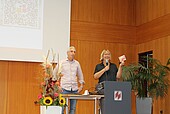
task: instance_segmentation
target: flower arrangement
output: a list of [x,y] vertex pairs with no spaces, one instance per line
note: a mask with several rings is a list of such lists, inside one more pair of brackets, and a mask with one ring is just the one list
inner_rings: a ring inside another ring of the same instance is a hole
[[[59,83],[56,78],[56,77],[53,76],[53,70],[55,66],[56,66],[54,62],[51,62],[48,60],[48,56],[49,56],[50,51],[49,49],[47,56],[46,58],[45,56],[44,62],[41,64],[43,72],[43,80],[40,85],[41,91],[41,92],[38,96],[38,100],[33,103],[38,104],[44,106],[65,106],[66,104],[65,98],[63,98],[59,90]],[[53,54],[53,61],[54,61],[55,54]]]

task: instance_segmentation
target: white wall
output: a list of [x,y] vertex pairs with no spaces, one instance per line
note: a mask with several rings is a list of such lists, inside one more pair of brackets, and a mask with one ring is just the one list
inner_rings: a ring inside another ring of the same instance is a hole
[[[33,2],[34,6],[30,3],[18,3],[14,0],[16,2],[12,3],[7,3],[7,0],[2,0],[0,4],[0,38],[0,60],[6,60],[25,61],[29,61],[38,62],[42,61],[42,56],[47,54],[48,49],[53,49],[56,54],[57,52],[56,62],[58,59],[58,54],[60,58],[61,59],[66,58],[66,52],[69,46],[70,42],[70,19],[71,1],[69,0],[44,0],[44,4],[42,0],[38,0],[40,5],[35,6],[37,4]],[[17,22],[15,18],[13,19],[14,16],[25,16],[25,14],[28,18],[20,18],[24,20],[29,20],[30,17],[27,16],[34,15],[34,14],[32,10],[27,7],[29,7],[35,9],[35,12],[39,12],[38,13],[38,16],[32,16],[36,18],[31,20],[37,20],[43,23],[37,23],[36,26],[31,26],[27,25],[25,26],[21,24],[15,23]],[[13,5],[12,14],[7,18],[6,19],[6,14],[11,13],[7,10],[3,9],[6,7],[5,5]],[[8,23],[7,24],[8,20],[9,22],[14,21],[14,23]],[[35,7],[38,7],[38,11],[36,9]]]

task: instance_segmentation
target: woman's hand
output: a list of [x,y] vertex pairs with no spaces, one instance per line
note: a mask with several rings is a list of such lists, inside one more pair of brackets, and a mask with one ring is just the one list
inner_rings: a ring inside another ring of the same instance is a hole
[[122,61],[120,64],[120,66],[124,66],[125,65],[125,61]]
[[108,65],[107,66],[106,65],[104,69],[106,70],[104,71],[107,71],[109,70],[109,65]]

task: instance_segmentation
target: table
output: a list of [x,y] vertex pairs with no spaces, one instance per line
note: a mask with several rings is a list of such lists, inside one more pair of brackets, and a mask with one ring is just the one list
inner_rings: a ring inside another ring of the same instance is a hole
[[[103,95],[86,95],[72,94],[62,94],[62,97],[66,98],[66,104],[68,104],[69,100],[70,99],[74,99],[79,100],[77,99],[86,100],[94,100],[95,104],[94,102],[94,114],[97,114],[97,100],[101,99],[101,98],[105,96]],[[68,107],[66,107],[66,114],[69,114],[68,109]]]

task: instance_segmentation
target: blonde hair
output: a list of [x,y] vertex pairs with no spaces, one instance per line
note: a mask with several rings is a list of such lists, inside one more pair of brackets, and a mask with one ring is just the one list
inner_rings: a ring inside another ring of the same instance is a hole
[[106,52],[110,53],[110,61],[111,59],[111,54],[109,50],[105,50],[105,49],[101,52],[100,57],[100,61],[103,61],[103,57]]

